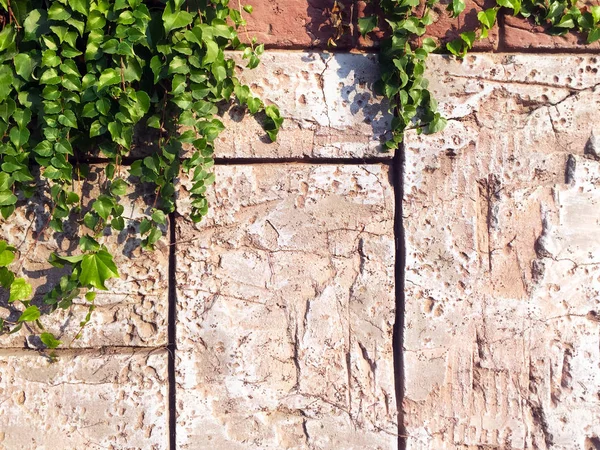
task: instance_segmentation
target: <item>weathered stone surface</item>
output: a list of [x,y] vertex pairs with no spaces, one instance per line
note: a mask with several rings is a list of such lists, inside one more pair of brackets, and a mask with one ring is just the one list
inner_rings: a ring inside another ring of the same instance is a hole
[[406,244],[404,362],[406,380],[404,406],[409,449],[501,448],[506,449],[578,449],[590,447],[600,436],[599,316],[600,300],[600,209],[600,163],[594,158],[595,137],[592,133],[600,105],[596,58],[580,56],[475,56],[461,62],[433,55],[428,71],[442,111],[450,118],[448,129],[434,136],[409,135],[406,140],[405,196],[403,201]]
[[[285,120],[277,141],[272,144],[256,119],[249,115],[244,118],[240,116],[239,110],[235,108],[224,114],[226,129],[221,135],[216,147],[216,157],[270,158],[293,157],[331,157],[359,158],[374,156],[391,157],[391,153],[381,153],[381,142],[390,129],[391,119],[386,101],[373,95],[372,86],[378,78],[378,68],[377,55],[371,54],[279,52],[273,51],[263,54],[261,65],[254,70],[245,70],[239,78],[267,103],[274,103],[278,105]],[[245,66],[239,54],[234,54],[241,66]]]
[[0,449],[82,450],[87,448],[164,450],[168,448],[167,369],[167,354],[165,350],[156,351],[88,352],[80,353],[61,351],[56,362],[50,363],[46,357],[33,352],[17,352],[3,349],[0,354]]
[[[148,210],[151,203],[147,192],[131,187],[131,193],[122,198],[127,227],[121,232],[101,239],[114,256],[121,275],[121,279],[112,279],[107,282],[108,293],[99,293],[96,303],[98,307],[80,339],[73,342],[74,347],[96,347],[110,345],[140,345],[157,346],[166,344],[168,263],[168,239],[165,235],[158,243],[156,252],[143,252],[139,246],[140,242],[133,232],[144,210]],[[11,268],[27,278],[34,287],[35,300],[41,305],[44,294],[51,290],[66,270],[54,268],[47,261],[52,252],[59,251],[63,254],[79,254],[78,241],[73,232],[84,215],[76,217],[65,225],[65,233],[56,233],[47,226],[48,212],[36,194],[29,204],[19,208],[9,220],[2,222],[0,237],[19,249],[18,258]],[[42,317],[42,321],[48,329],[70,342],[79,330],[79,324],[86,314],[85,301],[79,301],[70,311],[54,313],[47,317]],[[25,340],[33,335],[33,331],[25,327],[17,334],[0,336],[0,347],[23,347]],[[7,304],[7,292],[0,292],[0,318],[14,318],[18,314],[13,305]],[[84,208],[89,208],[99,193],[90,190],[90,186],[77,186],[75,191],[82,194]],[[98,180],[102,179],[103,166],[93,166],[91,176]]]
[[[396,449],[397,425],[392,348],[392,332],[395,305],[394,278],[393,194],[387,165],[339,165],[272,164],[244,166],[216,166],[216,188],[210,192],[211,211],[206,221],[196,226],[182,218],[177,221],[177,321],[178,449]],[[183,213],[188,207],[184,190],[178,204]]]
[[541,26],[537,26],[531,21],[509,15],[505,15],[503,26],[504,28],[502,48],[509,51],[530,50],[583,50],[591,52],[600,52],[600,42],[597,41],[591,44],[586,43],[587,38],[584,34],[572,31],[563,36],[554,36],[547,33],[547,29]]

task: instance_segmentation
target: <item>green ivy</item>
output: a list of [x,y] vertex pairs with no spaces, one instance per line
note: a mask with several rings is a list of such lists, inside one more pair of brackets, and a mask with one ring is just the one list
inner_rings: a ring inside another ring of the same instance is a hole
[[[444,129],[447,123],[437,110],[437,102],[428,89],[428,81],[424,76],[427,58],[430,53],[443,51],[438,42],[426,34],[427,28],[435,20],[431,10],[440,0],[427,0],[424,4],[419,0],[369,0],[370,4],[381,13],[358,19],[359,30],[363,37],[380,28],[387,35],[381,43],[380,55],[381,75],[377,88],[390,102],[390,110],[394,116],[392,124],[392,137],[385,145],[388,150],[396,149],[403,140],[405,131],[413,128],[419,133],[435,133]],[[496,0],[496,6],[479,12],[477,16],[479,25],[477,29],[461,33],[458,38],[446,44],[445,50],[462,59],[478,40],[486,39],[490,30],[496,24],[498,13],[502,10],[510,12],[516,16],[530,19],[536,24],[544,26],[551,35],[563,35],[571,31],[582,32],[587,38],[587,44],[600,40],[600,6],[588,6],[578,7],[574,0]],[[465,11],[465,0],[451,0],[447,7],[450,16],[455,18]]]
[[[263,113],[265,133],[274,141],[282,122],[277,106],[267,106],[236,77],[235,62],[225,54],[226,49],[241,51],[249,69],[257,66],[264,47],[253,40],[248,44],[241,43],[237,31],[246,24],[242,14],[251,12],[251,6],[229,7],[229,0],[173,0],[163,1],[115,0],[0,0],[0,16],[4,25],[0,34],[0,216],[8,221],[17,207],[27,206],[35,192],[42,192],[50,206],[47,226],[59,234],[65,233],[65,222],[80,216],[79,251],[72,255],[53,254],[49,263],[69,270],[43,300],[51,311],[70,308],[75,299],[84,297],[90,307],[80,326],[89,323],[97,290],[107,290],[107,281],[120,276],[112,254],[102,242],[109,233],[122,231],[132,219],[124,217],[123,196],[129,192],[129,177],[154,186],[154,200],[149,213],[137,223],[143,249],[152,250],[164,231],[168,215],[175,210],[175,182],[182,171],[194,181],[191,190],[191,220],[200,221],[207,212],[206,188],[215,180],[212,172],[214,141],[225,127],[217,116],[218,104],[235,98],[253,114]],[[7,269],[15,257],[15,249],[0,241],[0,283],[10,294],[9,302],[22,302],[23,309],[17,323],[0,322],[0,332],[16,332],[25,321],[37,324],[43,332],[40,339],[51,349],[61,342],[42,328],[39,307],[30,303],[33,292],[30,284]],[[156,129],[155,150],[127,167],[122,163],[135,151],[134,138],[140,129]],[[87,181],[98,191],[90,208],[84,208],[74,182]],[[93,181],[86,160],[99,157],[106,161],[102,182]]]

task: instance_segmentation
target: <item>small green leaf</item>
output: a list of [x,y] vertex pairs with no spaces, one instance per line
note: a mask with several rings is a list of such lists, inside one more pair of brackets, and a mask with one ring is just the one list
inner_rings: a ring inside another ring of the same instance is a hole
[[15,257],[15,253],[9,250],[3,250],[1,251],[0,252],[0,267],[5,267],[11,264]]
[[100,195],[97,200],[93,203],[92,208],[101,217],[105,220],[107,220],[111,213],[114,206],[114,201],[112,198],[105,195]]
[[15,71],[19,75],[24,79],[28,81],[30,80],[32,72],[36,66],[36,62],[29,54],[25,53],[18,53],[14,58]]
[[166,34],[175,29],[182,28],[192,23],[193,15],[185,11],[175,11],[172,6],[174,6],[170,0],[166,5],[162,16],[164,28]]
[[[41,315],[41,313],[38,307],[34,305],[31,305],[24,310],[18,320],[18,322],[33,322],[37,320],[38,320]],[[12,287],[14,284],[10,287],[12,292]],[[16,282],[18,279],[14,281]]]
[[460,13],[464,11],[466,5],[464,0],[451,0],[447,7],[447,10],[451,12],[451,17],[456,17],[461,14]]
[[120,72],[114,69],[105,69],[100,76],[98,82],[97,87],[99,91],[103,89],[108,86],[118,84],[121,82],[121,76]]
[[366,16],[368,17],[358,18],[358,27],[361,34],[364,37],[376,28],[378,24],[378,20],[377,16]]
[[110,188],[112,194],[121,196],[126,194],[127,192],[128,183],[124,180],[119,178],[113,181]]
[[10,287],[10,291],[9,302],[19,301],[26,300],[30,299],[33,294],[33,290],[31,285],[23,278],[15,278]]
[[40,338],[46,347],[50,349],[54,349],[58,347],[63,342],[61,341],[56,339],[54,335],[52,333],[44,332],[45,333],[41,333]]
[[81,265],[81,273],[79,279],[83,286],[91,286],[101,290],[107,290],[105,283],[109,278],[117,278],[120,276],[116,266],[113,261],[113,256],[105,250],[101,250],[94,254],[84,256]]
[[17,197],[10,191],[0,191],[0,206],[7,206],[15,204],[17,201]]

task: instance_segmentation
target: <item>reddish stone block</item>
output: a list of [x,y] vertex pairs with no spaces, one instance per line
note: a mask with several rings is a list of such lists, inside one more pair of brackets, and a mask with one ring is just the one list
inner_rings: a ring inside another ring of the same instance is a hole
[[501,45],[503,50],[515,51],[532,50],[583,50],[596,52],[600,51],[600,41],[590,44],[586,44],[586,36],[581,33],[576,32],[572,32],[562,36],[554,36],[547,34],[544,27],[536,25],[531,21],[511,16],[505,16],[503,27],[504,35]]
[[[432,12],[435,22],[427,28],[427,31],[424,37],[432,37],[443,45],[459,37],[460,33],[474,30],[478,28],[479,24],[477,17],[478,12],[496,5],[495,0],[467,0],[465,10],[456,18],[451,18],[449,12],[445,10],[450,0],[443,0],[432,8]],[[496,25],[489,31],[488,38],[475,43],[474,50],[479,51],[492,51],[497,48],[499,39],[498,26]],[[378,47],[380,40],[384,37],[384,33],[376,32],[373,40],[373,36],[365,38],[359,37],[358,46],[364,48]],[[363,1],[358,1],[358,17],[363,17],[374,13],[372,6],[368,5]],[[416,13],[422,14],[425,1]]]
[[[246,0],[243,4],[250,4],[253,8],[253,14],[246,15],[248,34],[250,38],[255,37],[268,48],[327,48],[329,38],[335,36],[336,30],[332,16],[333,0]],[[338,2],[343,8],[343,15],[344,33],[337,43],[338,48],[348,49],[354,46],[356,40],[353,34],[352,20],[354,4],[352,0],[339,0]],[[242,40],[247,41],[248,37],[242,30],[239,35]]]

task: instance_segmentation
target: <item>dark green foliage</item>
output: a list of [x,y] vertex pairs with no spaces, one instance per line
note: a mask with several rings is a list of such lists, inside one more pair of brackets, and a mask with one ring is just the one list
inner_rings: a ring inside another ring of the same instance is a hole
[[[133,0],[0,0],[0,11],[5,23],[0,34],[0,214],[7,221],[18,206],[35,191],[47,191],[50,217],[46,225],[58,233],[64,232],[65,222],[84,209],[74,184],[86,180],[90,171],[82,162],[91,157],[105,158],[109,161],[100,180],[89,180],[97,191],[89,211],[81,214],[79,251],[73,256],[53,255],[49,263],[59,267],[68,266],[70,270],[44,298],[50,309],[67,308],[83,293],[91,306],[83,324],[87,323],[94,306],[95,290],[106,290],[106,280],[119,276],[113,257],[101,242],[107,234],[122,231],[132,219],[124,217],[123,197],[130,190],[122,160],[131,155],[137,130],[144,127],[156,129],[156,151],[129,166],[129,175],[155,187],[155,199],[147,217],[137,221],[143,248],[152,249],[162,235],[169,214],[175,210],[175,182],[181,171],[189,173],[193,182],[191,219],[198,222],[207,212],[206,187],[215,180],[212,171],[214,142],[224,127],[217,115],[217,104],[235,98],[253,114],[264,112],[266,116],[265,131],[274,141],[282,122],[278,108],[265,105],[236,78],[235,63],[224,52],[227,48],[241,51],[250,69],[257,66],[264,47],[253,42],[247,45],[240,42],[236,31],[245,25],[241,6],[229,7],[229,0],[170,0],[166,2]],[[6,269],[14,258],[14,249],[0,242],[0,282],[10,293],[10,301],[20,301],[26,307],[12,331],[22,322],[39,322],[40,310],[29,303],[32,292],[30,284]],[[49,333],[44,333],[41,340],[51,349],[61,343]],[[11,331],[11,324],[2,322],[0,331]],[[39,173],[42,180],[36,180],[32,173]]]

